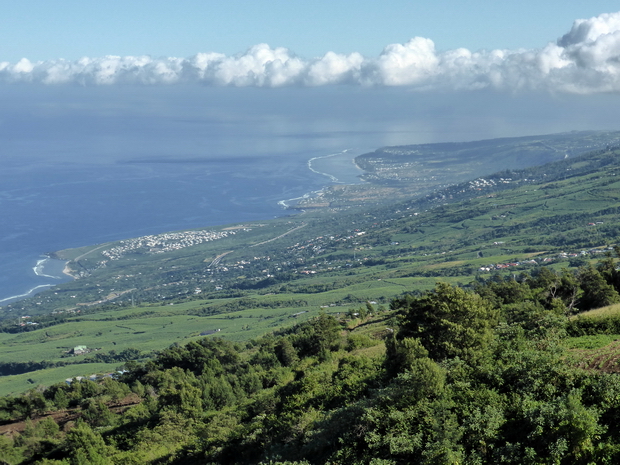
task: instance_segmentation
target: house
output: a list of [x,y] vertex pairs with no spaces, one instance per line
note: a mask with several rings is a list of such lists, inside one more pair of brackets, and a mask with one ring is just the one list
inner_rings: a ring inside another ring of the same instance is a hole
[[214,330],[210,330],[204,331],[200,333],[200,336],[205,336],[216,333],[221,331],[221,329],[217,328],[219,329]]
[[90,352],[86,345],[80,345],[79,346],[75,346],[69,353],[73,355],[80,355],[85,354]]

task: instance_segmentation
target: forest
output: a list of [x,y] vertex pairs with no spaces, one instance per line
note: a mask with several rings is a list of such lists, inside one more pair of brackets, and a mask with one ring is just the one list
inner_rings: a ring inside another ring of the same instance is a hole
[[590,319],[584,311],[620,302],[620,277],[615,256],[610,253],[595,265],[558,273],[544,267],[535,273],[477,282],[467,289],[440,282],[429,292],[404,294],[382,310],[369,303],[338,319],[323,312],[311,320],[241,344],[211,337],[169,347],[145,363],[126,361],[122,374],[95,381],[84,379],[32,390],[21,396],[0,398],[0,457],[7,464],[250,463],[262,464],[539,463],[617,463],[620,458],[620,376],[615,363],[603,369],[589,362],[587,354],[570,350],[569,340],[620,332],[619,313]]

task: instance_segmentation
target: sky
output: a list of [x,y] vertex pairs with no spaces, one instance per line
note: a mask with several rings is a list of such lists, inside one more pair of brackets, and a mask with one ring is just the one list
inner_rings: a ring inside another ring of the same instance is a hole
[[231,55],[242,53],[256,44],[266,43],[273,47],[285,47],[302,58],[309,59],[325,55],[329,51],[345,54],[357,52],[366,57],[375,57],[389,44],[404,43],[415,37],[425,37],[434,41],[438,50],[466,48],[472,51],[497,49],[540,48],[566,33],[575,19],[588,18],[619,10],[616,1],[569,2],[556,0],[534,1],[443,0],[431,1],[392,0],[384,2],[373,0],[355,0],[292,2],[288,0],[265,0],[258,2],[243,0],[214,1],[210,0],[153,0],[147,3],[118,0],[94,1],[64,0],[60,2],[45,0],[23,0],[4,3],[0,17],[1,61],[16,62],[25,57],[32,61],[59,59],[76,60],[83,57],[101,57],[105,55],[167,57],[189,57],[199,53],[216,52]]
[[369,86],[406,86],[419,90],[474,90],[484,88],[506,91],[538,91],[584,93],[613,92],[620,90],[620,14],[612,2],[523,1],[519,2],[447,1],[433,2],[389,1],[323,2],[247,1],[218,2],[191,0],[172,2],[157,0],[148,3],[113,1],[102,2],[26,0],[5,5],[0,19],[0,83],[27,82],[50,84],[106,85],[120,83],[157,85],[190,82],[219,86],[316,86],[342,84]]
[[[374,146],[468,140],[591,129],[620,130],[620,7],[610,1],[570,2],[553,0],[510,2],[415,1],[297,2],[275,0],[218,2],[193,0],[138,2],[111,0],[102,2],[25,0],[4,5],[0,20],[0,136],[6,144],[0,160],[55,153],[99,153],[106,158],[122,151],[131,139],[136,151],[148,145],[151,152],[163,153],[218,146],[218,153],[225,153],[237,127],[254,133],[264,147],[248,141],[247,149],[267,154],[280,140],[285,153],[289,146],[284,141],[306,134],[319,146],[338,149],[343,134],[358,135]],[[198,120],[211,140],[190,129]],[[154,138],[153,127],[164,128],[163,136]],[[221,141],[214,145],[212,139],[220,134]]]

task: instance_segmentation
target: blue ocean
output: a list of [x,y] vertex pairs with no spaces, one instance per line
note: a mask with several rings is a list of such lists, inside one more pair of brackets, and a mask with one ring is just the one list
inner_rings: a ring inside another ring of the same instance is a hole
[[70,279],[61,272],[65,263],[45,257],[47,252],[156,233],[270,218],[296,213],[285,208],[303,196],[336,182],[356,183],[360,172],[353,164],[353,157],[363,151],[352,131],[341,134],[341,127],[328,122],[320,124],[312,117],[287,112],[288,98],[274,106],[271,96],[257,92],[236,92],[204,90],[157,92],[152,90],[64,89],[60,96],[45,89],[16,89],[25,92],[18,100],[13,93],[5,99],[15,98],[10,117],[0,127],[5,146],[1,156],[0,195],[0,307]]
[[352,162],[354,156],[382,146],[481,139],[557,132],[575,129],[607,129],[618,109],[613,101],[583,121],[579,96],[556,101],[544,96],[528,101],[518,96],[474,92],[460,95],[458,103],[452,94],[418,94],[405,89],[340,87],[263,89],[189,86],[89,86],[0,85],[0,307],[68,279],[62,273],[63,263],[45,258],[47,252],[150,234],[268,218],[292,214],[282,206],[334,182],[357,183],[359,172]]
[[[309,154],[294,160],[263,157],[255,159],[171,163],[142,162],[120,164],[115,166],[69,165],[13,169],[4,173],[0,193],[0,213],[7,221],[3,221],[0,243],[0,306],[68,279],[62,274],[63,262],[46,258],[43,254],[61,249],[169,231],[268,218],[293,213],[284,209],[285,205],[295,203],[295,199],[321,188],[333,179],[308,169]],[[330,176],[339,175],[336,168]],[[351,155],[335,153],[336,157]]]

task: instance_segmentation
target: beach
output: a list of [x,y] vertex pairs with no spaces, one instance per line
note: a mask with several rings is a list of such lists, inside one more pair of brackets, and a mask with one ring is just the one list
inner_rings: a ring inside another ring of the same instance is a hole
[[29,171],[13,176],[12,182],[21,177],[22,185],[4,191],[5,202],[0,205],[0,214],[13,219],[4,240],[0,237],[0,307],[75,278],[68,262],[51,258],[43,253],[159,233],[248,221],[263,220],[291,213],[285,208],[301,199],[315,194],[325,187],[335,183],[360,181],[355,177],[359,171],[352,162],[354,155],[352,151],[338,151],[324,154],[300,153],[294,158],[258,158],[240,163],[236,160],[193,163],[145,163],[108,167],[81,165],[52,168],[48,166],[30,167]]
[[340,152],[311,158],[308,162],[308,166],[311,171],[329,178],[331,182],[343,184],[357,184],[362,182],[359,177],[364,173],[355,162],[355,157],[361,154],[361,152],[354,151],[347,149]]
[[310,158],[307,162],[307,166],[310,171],[321,176],[328,181],[320,189],[305,193],[299,197],[281,200],[278,203],[281,207],[286,208],[294,207],[299,201],[319,196],[324,189],[329,186],[335,184],[358,184],[362,182],[359,177],[364,172],[355,164],[355,159],[361,152],[346,149],[342,151]]

